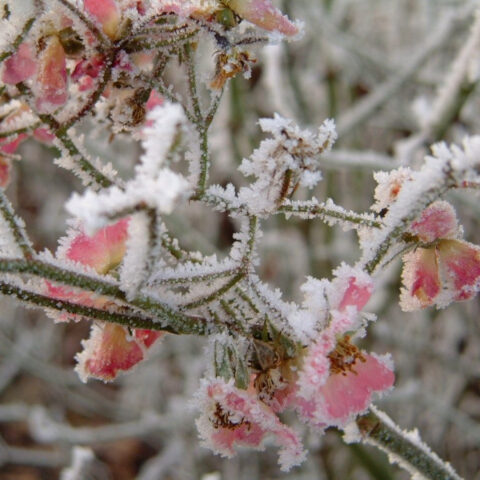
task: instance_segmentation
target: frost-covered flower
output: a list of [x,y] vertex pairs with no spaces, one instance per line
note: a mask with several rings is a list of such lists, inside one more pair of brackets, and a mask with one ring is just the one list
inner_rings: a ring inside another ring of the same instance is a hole
[[259,400],[254,389],[242,390],[234,386],[233,380],[226,382],[221,378],[204,379],[197,395],[197,402],[201,415],[196,422],[203,444],[222,456],[231,457],[235,454],[235,447],[244,446],[259,450],[264,450],[264,440],[271,435],[280,448],[279,460],[282,470],[287,470],[303,461],[305,456],[302,444],[297,435],[292,429],[282,423],[272,409]]
[[433,305],[444,307],[453,301],[465,300],[470,298],[480,289],[480,247],[458,238],[461,233],[453,207],[445,201],[437,201],[424,210],[418,219],[412,223],[409,232],[421,246],[403,256],[404,266],[402,276],[404,287],[401,293],[400,306],[405,311],[411,311]]
[[363,329],[358,319],[358,314],[370,298],[373,288],[372,279],[362,271],[344,265],[335,271],[336,277],[332,282],[322,282],[318,294],[325,297],[328,310],[327,324],[323,327],[318,336],[307,349],[302,361],[294,392],[290,399],[291,405],[297,409],[301,417],[310,424],[323,428],[330,426],[342,427],[367,408],[374,393],[380,393],[392,388],[394,377],[389,356],[380,356],[362,351],[351,342],[351,333]]
[[282,372],[282,377],[289,380],[274,392],[269,403],[279,412],[287,408],[295,408],[304,422],[316,427],[324,429],[330,426],[344,427],[347,423],[367,409],[374,393],[381,393],[391,388],[395,380],[389,356],[380,356],[362,351],[352,343],[352,334],[363,329],[358,317],[358,312],[365,306],[371,295],[373,287],[371,278],[362,271],[344,265],[336,270],[336,278],[332,281],[309,279],[306,291],[316,290],[319,301],[313,302],[305,308],[313,307],[320,318],[317,327],[318,332],[315,338],[300,356],[289,365],[290,373]]
[[[119,372],[128,370],[144,359],[146,351],[164,333],[140,329],[134,329],[130,332],[123,326],[98,322],[92,326],[90,338],[82,343],[84,351],[77,355],[78,364],[76,369],[82,380],[86,381],[90,377],[99,378],[105,381],[113,380]],[[123,219],[114,224],[103,228],[94,235],[89,236],[82,232],[73,231],[61,241],[60,246],[57,252],[57,257],[75,264],[81,271],[85,271],[85,267],[92,269],[99,274],[111,273],[120,263],[125,255],[128,230],[129,219]],[[77,304],[99,308],[109,308],[109,299],[105,297],[71,289],[47,282],[46,286],[47,293],[51,298],[64,299]],[[73,317],[66,314],[61,314],[55,318],[62,321]]]

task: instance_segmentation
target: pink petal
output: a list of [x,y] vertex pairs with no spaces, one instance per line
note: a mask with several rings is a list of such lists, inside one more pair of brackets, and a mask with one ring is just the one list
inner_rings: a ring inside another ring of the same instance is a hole
[[263,441],[268,435],[273,435],[276,442],[280,447],[279,460],[282,470],[287,470],[303,461],[305,456],[302,445],[297,435],[288,427],[282,423],[271,409],[259,401],[254,390],[241,390],[235,387],[233,381],[226,383],[222,378],[215,378],[203,382],[197,397],[202,414],[196,423],[205,446],[224,456],[231,457],[235,454],[235,447],[244,446],[263,451]]
[[315,395],[318,390],[326,381],[330,373],[330,362],[327,356],[335,346],[335,338],[331,331],[327,330],[322,332],[317,340],[308,349],[307,353],[304,358],[302,367],[298,375],[298,396],[308,399]]
[[164,332],[150,330],[142,329],[134,329],[134,336],[137,341],[145,347],[150,348],[156,340],[164,335]]
[[56,137],[46,128],[41,127],[34,130],[33,134],[36,139],[42,142],[47,144],[51,144]]
[[72,241],[63,247],[67,249],[64,256],[69,259],[94,268],[99,273],[106,273],[120,263],[125,253],[126,246],[126,242],[128,235],[128,218],[121,220],[114,224],[103,228],[91,237],[83,233],[78,234]]
[[386,359],[372,355],[364,354],[365,362],[357,361],[354,366],[354,372],[347,372],[343,374],[335,374],[330,376],[327,381],[318,391],[318,395],[321,400],[319,410],[315,412],[315,416],[322,424],[343,426],[353,417],[363,412],[369,406],[373,392],[382,392],[391,388],[394,382],[394,375],[392,370],[388,365]]
[[337,308],[339,311],[343,311],[347,306],[355,306],[360,312],[370,299],[373,289],[373,283],[371,279],[367,281],[359,281],[359,279],[355,277],[350,277],[348,281],[348,285],[341,301]]
[[104,33],[112,39],[115,39],[121,19],[117,4],[115,0],[84,0],[84,8],[102,27]]
[[[44,294],[53,299],[66,300],[72,303],[88,307],[103,308],[109,301],[108,297],[93,294],[77,289],[70,288],[62,285],[57,285],[45,280]],[[71,320],[78,321],[82,319],[82,316],[60,311],[50,311],[49,315],[53,318],[55,322],[66,322]]]
[[36,62],[33,55],[31,46],[27,43],[22,43],[14,54],[5,61],[5,65],[2,77],[2,81],[7,84],[16,84],[24,81],[34,75],[36,68]]
[[436,248],[433,247],[428,249],[418,248],[414,251],[408,253],[403,257],[404,265],[402,276],[404,287],[401,294],[400,303],[401,308],[405,311],[412,311],[420,308],[424,308],[433,304],[438,294],[440,293],[441,285],[439,274],[437,254]]
[[410,231],[419,237],[423,242],[430,242],[444,238],[454,238],[457,233],[458,227],[456,215],[454,209],[448,202],[442,201],[436,201],[423,211],[419,219],[415,221],[411,224]]
[[7,158],[0,155],[0,187],[4,189],[7,187],[10,181],[11,161]]
[[290,36],[298,34],[298,27],[292,22],[276,8],[273,5],[270,0],[229,0],[224,3],[241,17],[258,26],[269,31],[276,31]]
[[0,138],[0,151],[7,154],[11,154],[15,153],[17,149],[21,142],[22,142],[29,137],[25,134],[20,134],[15,137],[14,136],[14,140],[9,140],[6,138]]
[[[76,369],[79,374],[81,379],[85,381],[90,377],[98,378],[107,381],[111,381],[117,376],[120,371],[127,371],[144,359],[144,350],[146,346],[143,342],[137,339],[137,335],[134,334],[134,338],[130,338],[125,328],[121,326],[114,324],[105,323],[100,325],[93,325],[90,338],[82,343],[84,350],[77,357],[78,364]],[[160,332],[155,332],[156,339],[161,335]]]
[[464,300],[472,297],[480,283],[480,247],[461,240],[445,240],[440,242],[438,248],[441,265],[445,267],[447,276],[452,280],[455,291],[455,300]]
[[161,106],[164,104],[164,100],[162,96],[161,96],[154,90],[153,89],[150,93],[149,97],[145,105],[146,109],[149,111],[156,107],[157,106]]
[[36,80],[34,87],[34,92],[36,99],[36,108],[41,113],[52,113],[60,106],[66,103],[68,98],[66,60],[65,52],[57,36],[50,36],[46,41],[46,46],[40,53],[38,57],[38,66]]

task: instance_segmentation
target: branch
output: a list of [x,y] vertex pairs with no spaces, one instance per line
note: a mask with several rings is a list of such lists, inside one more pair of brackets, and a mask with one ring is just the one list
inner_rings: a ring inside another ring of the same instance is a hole
[[372,406],[368,413],[358,418],[356,422],[364,443],[373,445],[387,453],[391,463],[396,463],[414,476],[419,474],[430,480],[462,480],[449,464],[444,462],[424,443],[420,439],[416,430],[409,432],[402,431],[386,414]]
[[26,232],[22,221],[16,216],[12,206],[8,199],[5,195],[3,189],[0,188],[0,209],[5,221],[8,225],[17,245],[21,250],[24,257],[28,259],[34,257],[35,253],[32,247],[32,244]]
[[278,213],[283,213],[287,216],[292,215],[297,215],[305,219],[319,218],[329,224],[339,223],[344,224],[349,224],[353,228],[363,227],[382,228],[382,222],[375,220],[371,214],[359,214],[355,212],[347,210],[334,204],[333,201],[319,202],[315,199],[306,202],[298,201],[294,202],[288,201],[283,205],[279,207]]
[[28,19],[19,35],[16,37],[10,49],[6,51],[0,53],[0,63],[8,58],[16,52],[16,50],[23,41],[25,37],[28,33],[32,27],[36,19],[35,17]]
[[[29,274],[45,279],[61,283],[71,287],[80,288],[93,294],[108,296],[122,303],[119,307],[119,312],[112,309],[103,310],[53,298],[32,292],[4,282],[0,282],[0,292],[6,295],[11,295],[27,303],[42,307],[74,314],[90,318],[137,328],[166,331],[178,334],[193,334],[204,335],[208,332],[205,320],[198,317],[193,317],[182,314],[148,296],[138,296],[128,303],[125,294],[116,284],[64,269],[45,262],[5,259],[0,259],[0,272]],[[124,314],[122,308],[130,310],[129,314]],[[132,307],[146,312],[131,311]]]
[[66,8],[72,12],[90,31],[96,38],[103,48],[108,48],[110,45],[110,41],[103,33],[86,15],[75,6],[67,0],[56,0],[60,3]]

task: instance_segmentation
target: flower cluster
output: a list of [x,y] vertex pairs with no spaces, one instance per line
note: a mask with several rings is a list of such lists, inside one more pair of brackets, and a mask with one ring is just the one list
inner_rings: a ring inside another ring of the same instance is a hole
[[332,426],[343,428],[357,416],[367,409],[375,393],[380,394],[392,388],[394,381],[391,357],[365,353],[352,342],[352,334],[364,330],[359,314],[371,296],[373,285],[371,279],[361,271],[344,265],[337,270],[335,279],[331,282],[310,279],[305,286],[305,291],[325,299],[324,308],[306,302],[305,311],[299,312],[306,320],[310,314],[316,317],[315,333],[309,345],[301,348],[301,352],[294,358],[285,358],[279,349],[276,360],[265,365],[255,349],[260,371],[253,372],[248,390],[242,390],[218,377],[205,380],[199,395],[202,415],[197,424],[205,444],[220,454],[232,456],[234,446],[247,446],[258,449],[263,448],[264,436],[271,435],[281,447],[280,463],[285,470],[301,462],[305,457],[295,433],[284,425],[280,426],[277,414],[289,409],[295,409],[303,421],[312,427],[323,430]]

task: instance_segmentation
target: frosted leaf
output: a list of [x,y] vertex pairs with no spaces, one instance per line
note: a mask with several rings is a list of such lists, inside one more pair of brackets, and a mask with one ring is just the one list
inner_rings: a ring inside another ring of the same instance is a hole
[[286,35],[293,36],[299,33],[299,28],[277,9],[273,5],[270,0],[228,0],[225,4],[241,17],[256,25],[269,31],[274,31]]
[[167,214],[171,213],[178,198],[186,193],[189,184],[182,176],[169,169],[165,168],[159,171],[156,179],[136,178],[128,182],[123,190],[115,186],[97,193],[87,189],[83,195],[74,194],[66,204],[67,211],[81,220],[88,232],[93,232],[110,222],[111,218],[128,212],[140,205],[145,205],[161,213]]

